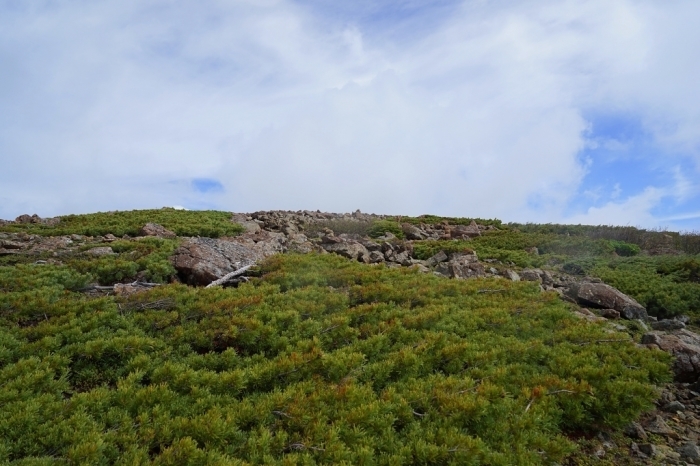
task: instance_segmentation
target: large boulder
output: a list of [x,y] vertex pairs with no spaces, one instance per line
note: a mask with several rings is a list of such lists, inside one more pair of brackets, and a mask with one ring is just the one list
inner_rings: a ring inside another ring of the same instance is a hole
[[669,334],[658,331],[649,332],[642,337],[642,344],[651,345],[656,345],[662,350],[672,354],[675,358],[673,366],[676,382],[691,383],[697,381],[700,376],[700,335],[694,333],[686,329],[682,329]]
[[603,283],[581,282],[572,282],[566,294],[583,306],[587,306],[602,309],[613,309],[620,312],[621,316],[627,319],[636,319],[647,320],[648,316],[645,308],[635,300],[609,285]]
[[206,238],[190,238],[179,247],[172,258],[172,262],[183,282],[192,285],[207,285],[229,273],[239,269],[260,259],[261,255],[252,249],[236,242],[218,239]]

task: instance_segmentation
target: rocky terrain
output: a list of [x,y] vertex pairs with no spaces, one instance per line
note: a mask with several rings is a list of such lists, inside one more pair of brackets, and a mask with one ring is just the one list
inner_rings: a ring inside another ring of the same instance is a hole
[[[424,273],[442,276],[446,279],[470,279],[478,277],[499,277],[504,280],[534,282],[545,292],[553,292],[572,304],[572,309],[580,319],[607,324],[611,333],[627,332],[650,351],[664,351],[673,355],[675,380],[660,391],[657,408],[626,428],[624,437],[613,438],[603,432],[585,442],[591,461],[615,461],[645,464],[700,464],[700,338],[687,315],[661,320],[647,314],[646,309],[635,300],[597,278],[573,275],[556,266],[537,268],[522,268],[494,259],[481,260],[475,252],[446,252],[441,250],[427,259],[418,259],[414,251],[414,241],[470,240],[498,227],[471,222],[467,225],[444,223],[431,224],[396,223],[403,234],[403,240],[388,231],[375,238],[366,233],[370,223],[391,217],[360,213],[339,214],[305,211],[268,211],[233,215],[231,220],[245,228],[241,235],[221,238],[179,237],[179,246],[170,259],[178,274],[171,279],[194,286],[220,285],[236,286],[255,270],[249,267],[272,255],[284,253],[305,253],[336,254],[372,266],[413,267]],[[157,224],[149,223],[143,226],[139,236],[118,238],[110,233],[100,236],[71,235],[50,236],[22,233],[0,233],[0,256],[35,257],[34,263],[57,263],[76,255],[103,256],[116,255],[110,244],[117,240],[140,241],[146,237],[177,238],[175,233]],[[156,285],[139,280],[108,286],[95,286],[86,291],[105,293],[131,293]],[[43,219],[37,216],[22,215],[14,221],[2,221],[2,225],[25,224],[57,225],[61,218]]]

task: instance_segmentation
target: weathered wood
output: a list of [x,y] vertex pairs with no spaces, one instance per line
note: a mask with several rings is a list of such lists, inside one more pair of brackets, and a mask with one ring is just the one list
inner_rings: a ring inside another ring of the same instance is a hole
[[221,285],[238,276],[244,273],[255,264],[249,264],[218,279],[212,282],[205,287],[206,288],[217,286]]

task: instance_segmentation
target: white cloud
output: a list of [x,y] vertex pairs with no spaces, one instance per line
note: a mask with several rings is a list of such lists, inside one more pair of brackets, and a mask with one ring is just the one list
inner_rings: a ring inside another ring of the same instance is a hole
[[[590,124],[581,116],[592,107],[636,111],[660,141],[675,149],[700,147],[700,113],[697,109],[697,51],[689,37],[699,36],[692,20],[700,11],[700,5],[689,0],[666,3],[633,0],[529,1],[503,3],[467,1],[444,17],[431,16],[431,28],[420,28],[420,19],[411,18],[412,28],[393,28],[382,34],[361,21],[319,15],[319,10],[283,0],[185,3],[120,1],[47,5],[39,2],[0,14],[0,106],[0,199],[0,217],[13,217],[26,211],[42,215],[167,205],[206,206],[245,211],[278,208],[473,215],[523,221],[561,221],[566,204],[579,192],[587,166],[579,157]],[[651,188],[632,198],[587,211],[586,218],[636,224],[654,220],[649,211],[665,188]],[[202,195],[189,189],[191,178],[218,178],[226,192]],[[614,218],[615,208],[629,206],[624,217]]]
[[662,190],[655,188],[646,188],[642,193],[628,198],[621,202],[611,201],[600,207],[591,207],[583,214],[579,214],[564,218],[564,223],[575,224],[602,225],[624,225],[644,227],[658,227],[658,220],[649,212],[665,197],[666,193]]

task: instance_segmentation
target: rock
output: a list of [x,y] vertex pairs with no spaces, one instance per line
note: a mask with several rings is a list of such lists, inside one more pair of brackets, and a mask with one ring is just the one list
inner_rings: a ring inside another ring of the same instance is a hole
[[453,254],[448,262],[443,262],[437,265],[435,271],[440,274],[452,278],[461,278],[463,279],[481,277],[485,276],[485,270],[483,265],[479,263],[476,254]]
[[502,272],[502,276],[505,278],[510,280],[516,282],[521,280],[519,274],[512,270],[508,269],[507,269]]
[[287,239],[287,250],[296,252],[304,254],[312,252],[316,249],[312,243],[308,239],[306,235],[299,233],[290,234]]
[[674,317],[674,320],[679,321],[685,324],[688,324],[690,321],[690,317],[687,315],[682,314]]
[[26,247],[27,246],[23,243],[6,240],[0,240],[0,248],[9,249],[22,249]]
[[385,231],[383,235],[377,238],[378,239],[380,239],[384,241],[393,241],[397,239],[397,238],[395,235],[388,231]]
[[377,251],[381,253],[382,249],[382,245],[376,242],[370,240],[364,239],[360,241],[363,246],[370,252]]
[[176,238],[177,235],[173,232],[156,223],[147,223],[140,229],[139,234],[141,236],[147,236],[163,238]]
[[656,451],[656,446],[652,444],[639,444],[638,447],[639,451],[649,457],[653,457],[656,456],[657,450]]
[[240,225],[245,229],[245,233],[249,233],[253,234],[261,230],[260,225],[247,216],[243,214],[233,214],[231,221]]
[[647,435],[643,427],[639,423],[633,422],[626,426],[624,430],[625,435],[635,439],[643,440],[647,440]]
[[400,264],[404,266],[408,266],[412,265],[412,260],[409,251],[401,251],[403,252],[396,253],[394,257],[393,256],[393,261]]
[[685,411],[686,407],[681,403],[678,401],[670,401],[672,402],[668,403],[662,407],[662,410],[666,412],[675,413]]
[[400,226],[406,238],[410,240],[421,240],[425,239],[429,236],[419,228],[414,225],[409,224],[405,223]]
[[645,426],[647,431],[656,434],[665,435],[669,435],[674,434],[673,430],[669,427],[662,417],[657,415],[648,421]]
[[31,215],[31,216],[27,214],[22,214],[15,219],[15,223],[22,224],[34,224],[41,223],[41,218],[36,214]]
[[521,280],[526,281],[542,282],[541,273],[542,275],[542,270],[538,269],[524,269],[519,274]]
[[443,251],[439,251],[439,252],[432,256],[428,259],[426,261],[426,265],[430,267],[433,267],[442,262],[444,262],[448,260],[448,258],[447,254]]
[[103,247],[98,247],[92,248],[86,251],[86,253],[98,257],[103,256],[116,255],[116,254],[111,247],[105,247],[107,246]]
[[229,273],[259,260],[262,256],[258,252],[237,242],[208,238],[190,238],[179,247],[171,259],[183,282],[192,285],[207,285]]
[[342,242],[334,243],[322,243],[322,246],[325,251],[334,253],[353,260],[357,260],[361,262],[367,263],[371,262],[370,252],[359,242],[352,240],[343,240]]
[[685,328],[686,326],[684,322],[677,320],[673,320],[666,319],[659,321],[651,323],[651,327],[655,330],[661,330],[665,331],[672,330],[677,330]]
[[385,258],[383,253],[381,251],[373,250],[375,251],[370,251],[369,256],[369,262],[371,263],[375,263],[384,262]]
[[593,306],[598,308],[613,309],[617,311],[627,319],[636,319],[647,320],[647,315],[646,309],[633,299],[614,288],[603,283],[593,283],[587,282],[577,283],[575,282],[570,285],[567,295],[582,305]]
[[449,234],[451,239],[467,239],[480,236],[481,234],[479,227],[474,220],[468,225],[458,225],[451,229]]
[[109,242],[113,242],[118,240],[118,238],[112,234],[110,233],[109,233],[104,236],[104,241]]
[[680,454],[682,460],[690,461],[695,464],[699,463],[700,457],[700,450],[696,444],[692,442],[686,442],[686,443],[676,448],[676,452]]
[[643,335],[641,343],[647,345],[655,345],[664,351],[668,352],[675,357],[673,368],[675,376],[675,380],[679,382],[695,382],[700,376],[700,336],[685,329],[681,329],[672,334],[668,334],[657,331],[647,333]]
[[242,245],[251,250],[261,258],[268,257],[272,255],[285,252],[288,239],[283,233],[261,230],[255,233],[247,233],[231,238],[227,238],[228,241],[234,242]]
[[600,312],[601,316],[607,319],[619,319],[621,314],[617,311],[613,309],[602,309]]

